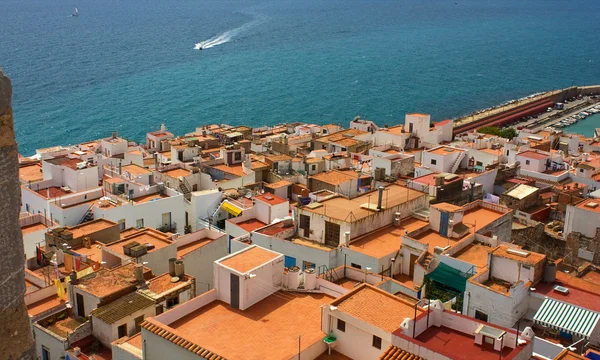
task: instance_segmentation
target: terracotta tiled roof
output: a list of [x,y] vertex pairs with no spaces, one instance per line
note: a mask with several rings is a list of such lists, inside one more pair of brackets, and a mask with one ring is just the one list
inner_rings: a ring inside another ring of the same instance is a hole
[[182,338],[167,330],[161,327],[154,324],[148,320],[145,320],[141,325],[141,327],[154,334],[166,339],[171,342],[189,351],[206,359],[213,360],[224,360],[226,359],[202,347]]
[[423,358],[392,345],[390,345],[386,351],[382,354],[379,360],[422,360]]
[[[337,299],[332,305],[336,306],[340,311],[363,321],[371,325],[390,333],[399,328],[401,323],[407,318],[414,318],[415,306],[408,302],[371,285],[363,284],[343,296]],[[419,308],[417,308],[417,316],[424,311]]]
[[108,324],[112,324],[138,311],[154,305],[154,300],[136,292],[132,292],[118,299],[96,309],[91,312],[91,315],[100,320]]

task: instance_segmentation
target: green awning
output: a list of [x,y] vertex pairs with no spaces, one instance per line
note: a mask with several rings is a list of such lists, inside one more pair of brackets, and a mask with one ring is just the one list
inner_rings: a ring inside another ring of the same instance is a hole
[[570,334],[575,335],[589,339],[592,332],[595,328],[600,317],[599,313],[549,298],[546,298],[534,316],[533,319],[535,323],[565,332]]
[[464,292],[466,288],[466,283],[468,275],[444,263],[440,262],[438,266],[430,273],[426,274],[425,277],[452,288],[459,291]]

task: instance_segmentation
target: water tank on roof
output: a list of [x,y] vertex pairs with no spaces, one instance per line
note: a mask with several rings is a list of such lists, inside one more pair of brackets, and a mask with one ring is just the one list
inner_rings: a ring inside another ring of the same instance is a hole
[[316,272],[314,268],[309,268],[305,270],[304,275],[304,286],[305,290],[312,290],[316,288]]
[[299,267],[297,266],[293,266],[289,268],[288,275],[288,288],[291,289],[296,289],[300,286],[301,276],[302,272],[301,272]]
[[552,283],[555,282],[556,278],[557,267],[555,263],[551,262],[553,263],[548,262],[545,266],[544,271],[544,282],[548,283]]

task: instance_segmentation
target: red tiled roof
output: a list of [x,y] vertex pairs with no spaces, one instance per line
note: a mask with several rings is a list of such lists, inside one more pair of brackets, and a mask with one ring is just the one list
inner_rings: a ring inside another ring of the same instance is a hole
[[546,154],[542,154],[534,151],[526,151],[518,154],[516,155],[537,160],[542,160],[550,157]]

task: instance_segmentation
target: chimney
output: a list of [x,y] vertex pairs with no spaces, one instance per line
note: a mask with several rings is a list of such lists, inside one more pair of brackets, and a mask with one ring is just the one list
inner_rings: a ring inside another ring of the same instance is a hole
[[168,260],[169,264],[169,275],[172,277],[176,276],[175,273],[175,262],[178,260],[175,258],[171,258]]
[[384,188],[383,186],[379,186],[378,189],[378,193],[379,191],[378,197],[377,210],[381,210],[382,209],[382,205],[383,195]]
[[344,235],[344,242],[343,246],[348,247],[349,247],[350,239],[350,232],[345,232]]
[[136,282],[141,283],[145,282],[144,281],[143,274],[143,265],[141,264],[136,264],[135,267],[135,274]]
[[165,124],[161,124],[160,130],[161,132],[165,132],[166,131],[166,127]]
[[77,274],[74,269],[69,276],[70,276],[70,280],[71,284],[76,285],[78,284]]
[[185,272],[184,269],[184,263],[182,260],[178,260],[174,262],[175,270],[175,276],[181,279],[182,278],[183,278]]

